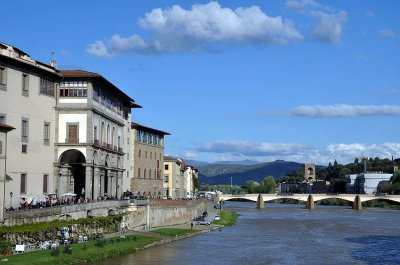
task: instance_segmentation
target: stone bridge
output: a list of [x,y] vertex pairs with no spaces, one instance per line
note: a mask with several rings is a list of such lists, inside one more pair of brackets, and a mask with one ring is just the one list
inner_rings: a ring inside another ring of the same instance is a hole
[[223,194],[218,195],[219,201],[237,200],[238,199],[252,201],[257,202],[257,208],[260,209],[264,208],[264,202],[272,201],[282,199],[291,199],[306,202],[306,209],[315,209],[315,202],[320,201],[326,199],[340,199],[354,203],[352,209],[358,210],[362,210],[362,202],[374,200],[387,200],[396,202],[400,203],[400,195],[381,195],[381,196],[361,194],[286,194],[249,194],[241,195]]

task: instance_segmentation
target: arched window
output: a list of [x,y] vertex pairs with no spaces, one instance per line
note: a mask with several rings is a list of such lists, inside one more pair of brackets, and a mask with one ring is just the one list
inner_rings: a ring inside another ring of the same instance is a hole
[[139,167],[138,172],[138,178],[141,178],[141,169]]
[[152,152],[150,152],[150,159],[152,159]]
[[146,169],[144,169],[144,178],[146,178]]

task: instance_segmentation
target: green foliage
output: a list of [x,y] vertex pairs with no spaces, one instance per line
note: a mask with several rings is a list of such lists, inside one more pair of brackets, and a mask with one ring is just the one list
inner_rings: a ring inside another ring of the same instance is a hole
[[173,237],[178,236],[185,235],[197,230],[186,229],[182,229],[166,228],[160,228],[162,229],[158,229],[151,231],[159,234]]
[[[99,248],[103,248],[105,244],[105,241],[103,240],[98,239],[98,241],[97,239],[94,245]],[[118,238],[117,241],[118,242],[119,242]]]
[[53,248],[50,253],[51,256],[59,256],[60,255],[60,251],[58,247],[57,248]]
[[304,179],[304,174],[299,172],[294,171],[290,173],[289,173],[285,176],[281,178],[280,182],[283,183],[301,183]]
[[41,234],[55,234],[59,231],[61,227],[69,227],[77,224],[78,225],[84,226],[92,228],[101,228],[107,231],[114,231],[116,226],[122,221],[123,214],[119,214],[119,215],[103,217],[88,218],[84,218],[75,220],[55,220],[50,222],[46,222],[27,224],[12,226],[0,226],[0,241],[5,240],[7,235],[13,235],[25,237],[37,237]]
[[230,212],[225,210],[222,211],[221,210],[219,214],[220,216],[220,220],[218,221],[214,221],[211,223],[215,224],[227,226],[231,226],[237,223],[237,219],[239,216],[240,215],[234,212]]
[[72,247],[71,249],[70,245],[65,245],[64,248],[63,253],[65,254],[72,255]]
[[13,244],[11,242],[7,241],[0,241],[0,254],[6,254],[12,250]]

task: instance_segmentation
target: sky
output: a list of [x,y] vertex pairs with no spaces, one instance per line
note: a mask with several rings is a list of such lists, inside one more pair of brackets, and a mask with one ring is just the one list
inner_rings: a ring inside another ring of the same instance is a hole
[[42,1],[16,0],[7,2],[0,10],[2,21],[0,29],[0,41],[18,47],[36,60],[47,63],[51,60],[53,51],[59,69],[78,69],[99,73],[144,107],[132,110],[134,122],[171,133],[165,139],[165,154],[184,158],[210,162],[226,160],[236,161],[249,159],[260,162],[282,160],[325,165],[336,160],[340,163],[350,163],[357,157],[400,158],[400,0],[325,1],[319,0],[255,1],[206,1],[134,0],[106,1],[96,0]]

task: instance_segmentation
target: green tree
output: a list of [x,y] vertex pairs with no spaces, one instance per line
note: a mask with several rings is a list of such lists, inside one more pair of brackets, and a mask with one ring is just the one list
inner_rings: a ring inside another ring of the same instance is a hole
[[275,193],[275,190],[277,185],[275,180],[272,176],[269,176],[265,177],[262,183],[263,186],[266,193]]

